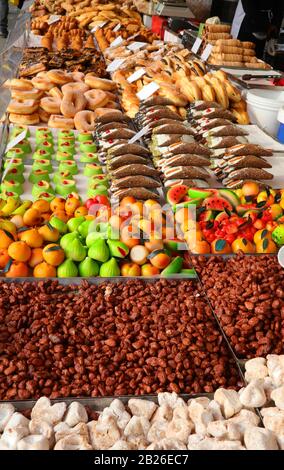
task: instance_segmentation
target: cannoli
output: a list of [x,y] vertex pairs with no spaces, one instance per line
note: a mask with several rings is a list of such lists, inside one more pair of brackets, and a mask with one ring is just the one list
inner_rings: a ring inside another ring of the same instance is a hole
[[139,187],[150,188],[157,188],[161,186],[161,183],[155,179],[151,177],[139,175],[134,175],[136,176],[129,176],[113,180],[111,186],[111,191],[123,188]]
[[120,189],[113,193],[112,198],[114,199],[116,198],[121,199],[127,196],[131,196],[137,199],[138,200],[145,200],[150,199],[159,200],[160,198],[158,194],[145,188],[137,187],[132,187],[134,188]]
[[175,124],[166,124],[158,126],[154,128],[152,133],[153,135],[160,134],[182,134],[193,135],[193,133],[191,129],[185,125],[178,122],[173,123]]
[[152,135],[152,142],[154,146],[162,147],[166,147],[178,142],[191,143],[195,142],[195,138],[191,135],[183,134],[159,134],[157,135]]
[[103,139],[123,139],[128,140],[132,138],[136,133],[136,132],[130,129],[124,128],[120,129],[110,129],[105,131],[101,133],[100,138]]
[[232,169],[237,169],[249,167],[252,168],[272,168],[272,165],[269,163],[264,159],[263,158],[252,155],[246,155],[248,156],[243,156],[231,157],[227,156],[223,158],[223,163],[219,166],[229,167]]
[[98,125],[96,128],[96,132],[99,133],[103,132],[107,130],[112,129],[110,130],[117,129],[128,128],[128,124],[124,122],[107,122],[109,123]]
[[116,156],[120,156],[126,154],[131,154],[143,156],[147,157],[149,155],[149,151],[144,147],[138,144],[131,144],[127,143],[127,144],[118,145],[114,147],[112,147],[109,151],[109,155]]
[[140,109],[143,109],[151,107],[158,105],[166,106],[169,105],[174,105],[174,103],[168,98],[160,96],[153,96],[155,97],[151,97],[146,100],[143,101],[140,105]]
[[98,141],[100,149],[104,150],[105,151],[110,149],[118,145],[124,145],[128,144],[128,139],[117,139],[113,140],[111,139],[107,140],[99,139]]
[[206,138],[208,137],[212,137],[233,136],[244,136],[248,135],[248,133],[239,127],[231,124],[232,125],[224,125],[218,126],[212,129],[206,130],[202,133],[202,136]]
[[196,167],[210,166],[210,160],[207,158],[202,156],[191,154],[180,154],[174,156],[170,158],[160,160],[158,166],[162,168],[163,169],[168,167],[181,166],[198,166]]
[[150,176],[155,177],[159,177],[159,172],[153,168],[143,164],[127,164],[113,171],[112,172],[112,177],[115,178],[121,178],[126,176],[139,175]]
[[246,155],[265,156],[272,156],[273,154],[272,150],[265,149],[259,145],[247,143],[248,144],[242,144],[236,145],[228,149],[226,153],[229,155],[238,156]]
[[153,120],[164,118],[177,120],[178,121],[183,121],[182,117],[170,109],[165,107],[164,107],[160,109],[155,109],[152,111],[148,111],[146,115],[146,118],[147,116],[149,122]]
[[98,113],[98,109],[97,111],[96,122],[102,124],[113,122],[128,122],[129,119],[121,111],[117,110],[109,109],[109,110],[104,108],[104,112],[102,114]]
[[[173,119],[162,118],[162,119],[154,121],[152,121],[149,125],[150,129],[154,129],[157,127],[163,126],[166,125],[175,125],[180,123],[180,121],[175,121],[177,120]],[[187,129],[191,130],[194,134],[194,130],[186,123],[185,125],[183,122],[183,125],[188,126]]]
[[210,148],[215,149],[222,148],[228,148],[234,146],[238,144],[243,144],[247,142],[246,138],[242,136],[232,136],[216,137],[212,137],[210,136],[206,138],[207,146]]
[[169,179],[180,178],[186,178],[191,179],[193,178],[204,179],[206,180],[210,178],[210,176],[206,169],[199,167],[177,166],[179,167],[172,167],[165,169],[164,173],[165,177]]
[[108,160],[107,165],[108,169],[110,170],[114,170],[128,164],[132,164],[136,163],[145,164],[147,165],[148,161],[146,158],[136,155],[130,154],[126,154],[121,156],[112,158],[113,159]]
[[195,110],[200,111],[204,110],[208,108],[221,108],[221,106],[220,104],[213,101],[208,101],[198,100],[190,104],[189,112],[194,109]]
[[273,179],[273,175],[265,170],[264,170],[260,168],[241,168],[243,169],[239,169],[231,171],[228,175],[223,181],[224,184],[231,180],[242,179],[250,180],[251,179],[256,180],[254,179],[261,180],[269,180]]
[[218,118],[210,119],[206,117],[198,120],[198,125],[196,129],[200,132],[205,132],[205,130],[215,129],[217,127],[232,125],[231,121],[226,119],[220,118]]
[[197,123],[198,126],[198,119],[205,117],[209,118],[210,119],[217,118],[221,118],[230,120],[231,122],[235,122],[236,120],[232,112],[223,108],[208,108],[206,109],[201,111],[197,110],[192,110],[192,116]]
[[173,144],[168,147],[168,151],[163,155],[163,157],[168,158],[175,155],[188,153],[189,154],[194,154],[201,155],[210,156],[211,153],[209,149],[195,142],[193,143],[179,143]]

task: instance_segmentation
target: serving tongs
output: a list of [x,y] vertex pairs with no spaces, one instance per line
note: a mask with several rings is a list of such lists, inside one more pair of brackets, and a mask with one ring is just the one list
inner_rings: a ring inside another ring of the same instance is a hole
[[245,74],[241,77],[243,81],[248,81],[252,79],[256,79],[265,78],[269,79],[270,78],[279,79],[284,77],[284,75],[271,75],[265,74],[257,75],[249,74]]

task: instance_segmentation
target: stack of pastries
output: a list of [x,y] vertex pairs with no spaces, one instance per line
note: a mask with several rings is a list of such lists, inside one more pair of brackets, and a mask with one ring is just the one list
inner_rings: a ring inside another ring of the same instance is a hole
[[95,120],[97,116],[103,114],[106,110],[118,108],[117,97],[115,93],[116,89],[116,84],[110,80],[100,78],[92,73],[84,74],[80,72],[76,72],[68,73],[65,71],[55,69],[45,72],[41,72],[31,80],[23,79],[11,79],[7,85],[11,89],[12,98],[8,107],[9,119],[11,123],[23,125],[35,125],[40,123],[48,123],[49,127],[61,129],[76,129],[82,131],[92,131],[95,127]]

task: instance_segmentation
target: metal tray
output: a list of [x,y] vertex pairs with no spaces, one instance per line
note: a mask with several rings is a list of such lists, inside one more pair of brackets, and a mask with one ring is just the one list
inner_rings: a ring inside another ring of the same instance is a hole
[[[157,403],[158,399],[157,395],[125,395],[121,396],[113,396],[93,398],[68,397],[66,398],[50,399],[52,404],[56,403],[65,402],[68,406],[74,401],[78,402],[84,406],[88,406],[96,411],[103,411],[103,409],[109,406],[114,399],[119,399],[125,404],[127,404],[128,400],[132,398],[136,398],[145,400],[149,400]],[[16,409],[20,411],[28,409],[34,406],[37,400],[30,399],[28,400],[0,400],[0,404],[11,403]],[[213,394],[203,393],[198,394],[179,394],[179,397],[183,398],[186,401],[193,398],[204,397],[211,399],[213,399]]]

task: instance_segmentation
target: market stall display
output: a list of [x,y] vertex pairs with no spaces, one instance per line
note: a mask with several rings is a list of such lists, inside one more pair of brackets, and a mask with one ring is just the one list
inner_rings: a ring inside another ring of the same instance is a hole
[[93,72],[85,74],[77,71],[69,73],[60,69],[51,69],[53,70],[39,72],[35,77],[30,80],[26,79],[18,79],[9,81],[6,86],[10,88],[12,99],[7,109],[10,122],[14,124],[27,125],[34,125],[42,122],[46,123],[52,128],[69,130],[74,128],[80,131],[90,131],[94,130],[96,116],[100,114],[102,108],[107,108],[116,109],[118,106],[115,93],[116,87],[115,83],[107,79],[100,78]]
[[4,84],[11,92],[1,164],[0,221],[0,342],[0,449],[39,450],[130,450],[137,449],[158,450],[283,450],[283,294],[284,273],[275,255],[284,244],[284,195],[281,172],[283,149],[273,140],[252,131],[242,88],[231,81],[231,76],[211,65],[267,67],[255,58],[254,45],[231,39],[228,25],[204,25],[204,42],[213,44],[213,52],[206,63],[182,45],[164,41],[145,25],[131,0],[119,4],[98,0],[36,0],[31,8],[31,30],[18,71]]

